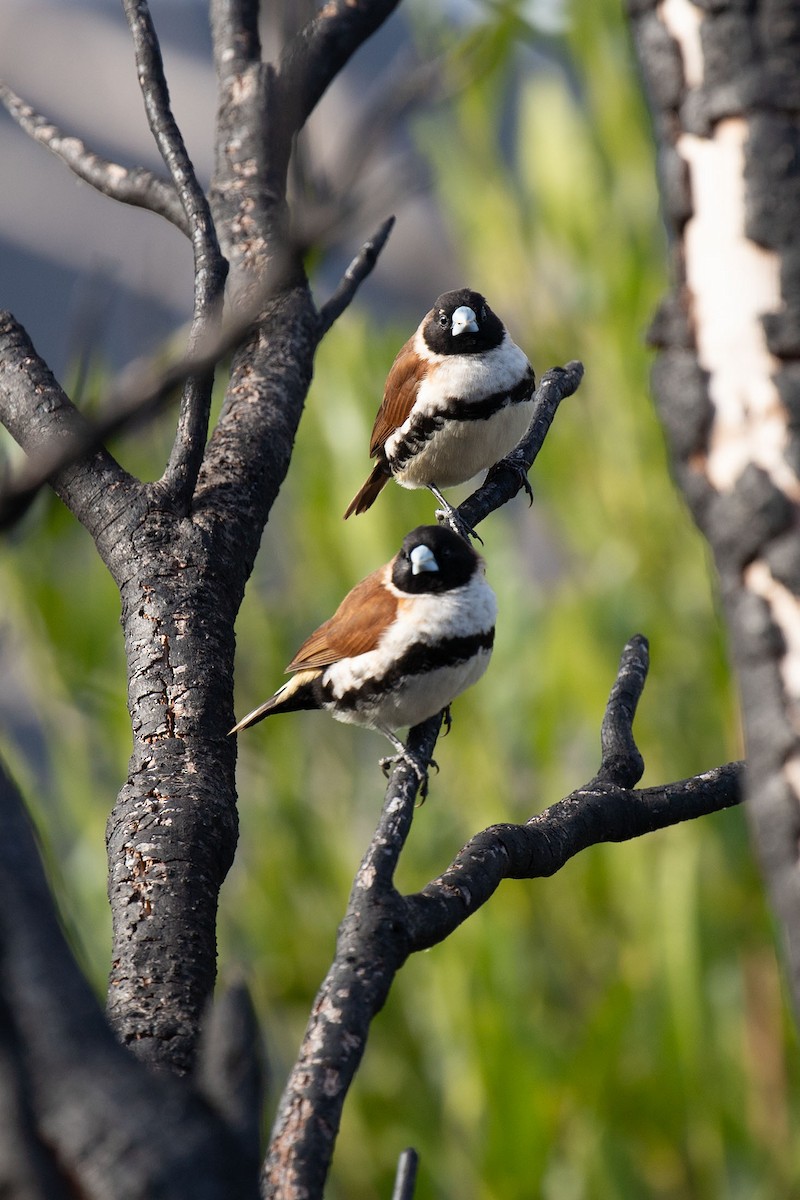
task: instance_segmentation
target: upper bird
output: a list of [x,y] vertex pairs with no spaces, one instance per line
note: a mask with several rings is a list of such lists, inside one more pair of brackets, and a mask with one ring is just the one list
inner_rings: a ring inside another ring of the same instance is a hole
[[531,419],[535,377],[527,356],[512,340],[501,321],[478,292],[462,289],[442,294],[398,354],[388,376],[381,405],[372,430],[369,455],[378,460],[369,477],[350,504],[344,516],[367,511],[392,475],[403,488],[429,488],[454,523],[463,531],[463,523],[439,490],[462,483],[503,458],[523,436]]
[[448,706],[455,697],[481,677],[488,663],[493,643],[497,599],[485,578],[484,561],[465,540],[444,526],[420,526],[406,536],[396,557],[361,581],[346,596],[334,614],[303,643],[286,670],[295,675],[269,699],[246,716],[229,732],[236,733],[275,713],[312,709],[326,709],[338,720],[377,728],[392,741],[400,757],[411,764],[424,788],[426,770],[398,739],[394,730],[422,722]]

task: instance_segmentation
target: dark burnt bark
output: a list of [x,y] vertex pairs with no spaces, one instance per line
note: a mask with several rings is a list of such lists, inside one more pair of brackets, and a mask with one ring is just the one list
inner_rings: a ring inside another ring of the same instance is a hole
[[657,404],[672,450],[675,476],[714,554],[741,694],[748,756],[748,812],[775,909],[784,929],[794,1003],[800,1012],[800,643],[800,421],[800,258],[796,231],[800,206],[800,6],[756,0],[748,5],[718,0],[713,4],[640,2],[630,4],[632,25],[658,139],[662,204],[671,239],[673,286],[654,323],[651,337],[660,351],[652,374]]
[[[187,355],[165,367],[149,365],[109,390],[118,405],[92,425],[75,409],[10,313],[0,317],[0,419],[31,457],[31,467],[0,501],[0,522],[10,523],[46,479],[90,534],[120,591],[133,745],[128,775],[109,818],[107,835],[113,943],[107,1014],[100,1011],[65,944],[18,793],[0,769],[0,1086],[9,1116],[0,1135],[0,1185],[32,1197],[253,1197],[257,1191],[261,1080],[257,1024],[245,992],[236,989],[208,1008],[215,977],[215,926],[219,889],[235,853],[237,831],[232,696],[234,623],[266,521],[288,468],[318,343],[373,266],[392,224],[388,220],[364,246],[329,301],[317,308],[291,234],[285,183],[295,136],[336,74],[395,8],[397,0],[332,0],[292,33],[273,62],[262,61],[256,0],[211,0],[218,93],[216,168],[208,199],[202,194],[171,111],[156,38],[145,0],[125,0],[147,114],[170,179],[107,162],[3,89],[0,97],[22,126],[101,192],[163,215],[192,240],[195,263],[194,311]],[[336,954],[281,1104],[262,1184],[268,1196],[321,1196],[347,1089],[363,1053],[370,1023],[408,954],[438,942],[488,899],[501,880],[550,874],[587,844],[630,837],[737,802],[741,769],[737,763],[660,789],[633,790],[643,768],[630,728],[647,669],[646,642],[635,638],[626,649],[604,722],[602,767],[591,783],[523,826],[497,826],[476,836],[439,878],[413,897],[394,890],[394,868],[411,824],[419,781],[402,763],[392,773],[379,826],[356,879]],[[543,374],[531,431],[460,510],[473,526],[519,491],[562,398],[577,388],[583,368],[574,362]],[[145,485],[125,471],[103,445],[104,437],[155,411],[179,383],[183,391],[172,452],[159,482]],[[223,351],[234,352],[222,412],[209,436],[208,421],[213,368]],[[410,732],[413,747],[430,759],[441,717]],[[398,1170],[397,1199],[411,1197],[415,1158],[409,1152]],[[229,265],[227,303],[221,295]]]
[[[298,1195],[321,1196],[348,1089],[364,1053],[371,1021],[383,1006],[395,976],[411,953],[427,949],[444,939],[489,899],[503,879],[530,879],[551,876],[579,851],[604,841],[622,841],[739,803],[744,764],[731,763],[694,778],[639,791],[634,789],[645,767],[633,737],[632,723],[650,664],[646,639],[636,636],[625,647],[603,721],[601,733],[601,765],[595,778],[523,825],[496,825],[473,837],[443,874],[415,894],[402,896],[394,886],[394,871],[412,824],[419,781],[405,763],[393,771],[376,831],[358,871],[338,935],[335,958],[317,995],[301,1049],[284,1091],[272,1135],[263,1180],[263,1194],[271,1200],[285,1200]],[[411,731],[410,743],[419,757],[429,762],[440,729],[441,715]]]

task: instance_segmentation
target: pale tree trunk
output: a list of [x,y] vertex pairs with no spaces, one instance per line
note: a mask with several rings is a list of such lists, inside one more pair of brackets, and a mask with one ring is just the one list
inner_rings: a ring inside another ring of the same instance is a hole
[[748,757],[748,813],[771,896],[785,936],[788,969],[796,1008],[800,1011],[800,439],[800,4],[754,0],[748,3],[667,1],[630,4],[631,21],[652,110],[658,144],[662,203],[670,236],[673,286],[655,321],[651,337],[660,350],[653,377],[657,405],[671,445],[675,476],[713,552],[740,691]]

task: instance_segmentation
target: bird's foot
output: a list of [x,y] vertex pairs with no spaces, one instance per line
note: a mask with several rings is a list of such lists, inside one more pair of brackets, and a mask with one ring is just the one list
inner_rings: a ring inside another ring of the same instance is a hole
[[493,472],[499,472],[507,468],[517,477],[520,489],[525,491],[529,499],[529,504],[533,505],[534,494],[525,465],[516,457],[516,452],[512,451],[509,455],[502,459],[489,470],[485,481],[490,482]]
[[448,735],[451,729],[452,723],[451,706],[447,705],[443,710],[442,715],[442,721],[444,729],[444,736]]
[[473,527],[465,521],[454,507],[447,504],[446,508],[434,510],[437,521],[447,524],[456,534],[469,543],[471,538],[484,545],[483,540]]
[[[402,747],[401,751],[396,754],[384,757],[379,760],[379,764],[384,774],[388,778],[393,768],[400,763],[404,763],[414,771],[420,786],[420,804],[424,802],[428,794],[428,770],[422,762],[406,747]],[[439,768],[435,760],[431,759],[429,766],[438,772]]]
[[442,507],[434,512],[438,522],[444,522],[459,536],[469,543],[471,538],[476,540],[483,546],[483,541],[477,533],[464,519],[459,513],[446,499],[436,485],[428,483],[427,487]]

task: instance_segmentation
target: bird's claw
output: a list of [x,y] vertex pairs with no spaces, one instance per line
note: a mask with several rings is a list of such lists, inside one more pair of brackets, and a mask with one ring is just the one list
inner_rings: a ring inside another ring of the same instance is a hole
[[533,506],[534,496],[534,492],[527,473],[521,466],[519,469],[522,486],[528,497],[529,501],[529,506]]
[[448,704],[444,709],[442,715],[442,721],[444,729],[444,736],[448,735],[451,729],[452,723],[451,707]]
[[517,477],[520,489],[525,491],[529,499],[529,504],[533,505],[534,494],[526,466],[512,452],[493,466],[487,474],[486,483],[490,480],[493,473],[500,473],[506,468]]
[[484,546],[483,540],[473,527],[468,524],[452,506],[446,509],[435,509],[435,515],[438,522],[447,524],[455,533],[468,543],[473,539]]
[[[405,747],[403,752],[381,758],[378,763],[387,779],[393,768],[400,763],[404,763],[414,771],[420,786],[420,803],[424,802],[428,794],[428,769]],[[438,774],[439,768],[437,762],[431,758],[428,768],[433,768]]]

